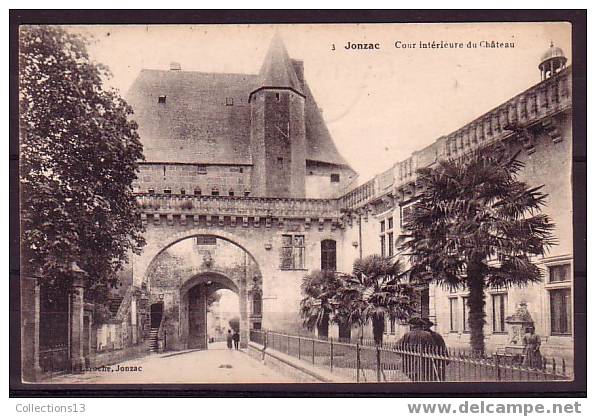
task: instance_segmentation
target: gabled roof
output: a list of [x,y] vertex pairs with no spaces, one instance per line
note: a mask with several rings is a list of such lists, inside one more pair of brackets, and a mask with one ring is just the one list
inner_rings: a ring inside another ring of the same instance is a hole
[[280,35],[276,32],[272,39],[270,46],[266,55],[259,73],[259,84],[257,88],[263,88],[270,87],[290,89],[304,96],[302,85],[296,74],[294,67]]

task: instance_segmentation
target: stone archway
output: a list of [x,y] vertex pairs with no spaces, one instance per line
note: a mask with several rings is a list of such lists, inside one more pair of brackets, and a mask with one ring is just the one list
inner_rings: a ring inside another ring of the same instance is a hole
[[[250,326],[249,317],[249,292],[253,290],[254,284],[258,276],[258,289],[262,291],[262,274],[255,257],[243,246],[239,244],[229,236],[222,236],[217,230],[202,234],[196,232],[180,234],[163,243],[160,249],[153,241],[153,248],[144,255],[146,260],[149,253],[154,254],[144,272],[143,282],[149,290],[151,300],[164,300],[164,322],[159,334],[168,340],[167,349],[205,349],[208,345],[206,341],[207,319],[207,295],[222,288],[230,290],[238,295],[240,326],[240,346],[247,347]],[[174,259],[168,249],[176,244],[198,237],[213,237],[218,243],[212,253],[217,254],[221,248],[225,250],[220,255],[226,259],[225,247],[218,247],[222,245],[232,249],[244,259],[242,264],[235,263],[233,268],[217,262],[217,255],[207,263],[205,257],[200,267],[194,261],[190,264],[180,263],[183,267],[175,268],[177,276],[162,279],[164,269],[161,259],[165,256]],[[157,283],[156,277],[160,277]]]
[[[240,317],[246,317],[246,300],[243,301],[241,295],[241,289],[244,285],[241,283],[237,283],[229,277],[218,272],[206,271],[197,275],[185,282],[180,289],[180,327],[181,339],[188,349],[207,349],[208,345],[207,338],[207,300],[210,294],[221,289],[227,289],[236,293],[238,297]],[[241,345],[245,346],[245,341],[242,336],[247,325],[241,321],[240,325]]]
[[141,254],[133,257],[133,278],[135,285],[140,286],[148,281],[147,273],[151,264],[156,257],[169,248],[177,243],[187,239],[202,236],[212,236],[230,243],[245,251],[255,263],[262,273],[268,256],[259,239],[255,239],[248,231],[238,231],[230,232],[222,229],[204,228],[194,228],[174,233],[170,233],[173,231],[166,228],[148,228],[146,235],[146,244]]

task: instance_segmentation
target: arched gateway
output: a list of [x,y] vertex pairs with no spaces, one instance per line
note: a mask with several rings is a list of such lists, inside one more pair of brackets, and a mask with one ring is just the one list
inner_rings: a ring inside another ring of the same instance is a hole
[[[144,270],[141,286],[147,289],[152,305],[159,303],[162,305],[162,315],[156,325],[152,319],[152,335],[165,343],[167,349],[204,349],[208,347],[208,333],[208,308],[214,294],[219,290],[226,289],[236,293],[238,300],[240,343],[243,348],[247,344],[249,328],[261,326],[262,310],[253,311],[255,296],[262,294],[262,275],[253,255],[233,240],[229,233],[215,230],[207,231],[196,229],[188,232],[173,234],[169,240],[161,241],[163,247],[155,252],[156,245],[149,244],[145,259],[141,255],[139,265],[144,265],[145,260],[152,256]],[[227,321],[224,326],[228,327]]]

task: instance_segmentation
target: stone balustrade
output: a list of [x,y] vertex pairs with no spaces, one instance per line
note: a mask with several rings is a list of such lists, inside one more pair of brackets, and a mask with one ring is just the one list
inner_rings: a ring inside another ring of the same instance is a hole
[[338,199],[304,199],[282,198],[237,197],[225,196],[205,196],[158,194],[137,194],[137,203],[144,215],[178,215],[183,214],[192,215],[230,216],[260,218],[283,218],[316,219],[325,218],[336,219],[340,217]]

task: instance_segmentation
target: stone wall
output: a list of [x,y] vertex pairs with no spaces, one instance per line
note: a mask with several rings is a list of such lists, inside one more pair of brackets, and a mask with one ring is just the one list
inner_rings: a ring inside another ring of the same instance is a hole
[[211,195],[215,190],[222,196],[226,195],[243,196],[251,192],[251,179],[252,167],[248,165],[219,165],[211,164],[205,165],[195,164],[141,163],[138,181],[134,185],[137,192],[147,193],[151,190],[157,194],[164,193],[194,195],[199,192],[203,195]]

